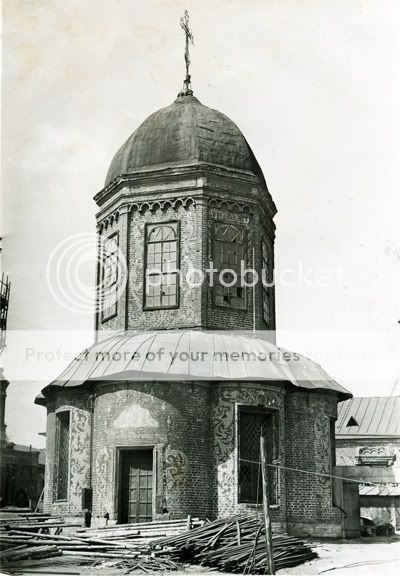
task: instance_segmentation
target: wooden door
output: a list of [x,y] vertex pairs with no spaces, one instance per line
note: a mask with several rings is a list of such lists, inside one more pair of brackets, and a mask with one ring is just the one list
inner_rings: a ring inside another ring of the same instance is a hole
[[134,450],[121,453],[122,460],[121,471],[121,523],[129,523],[146,522],[152,520],[153,479],[153,457],[152,450]]
[[361,532],[360,525],[360,511],[359,488],[359,484],[343,481],[343,505],[346,515],[344,521],[345,538],[350,538],[359,537]]

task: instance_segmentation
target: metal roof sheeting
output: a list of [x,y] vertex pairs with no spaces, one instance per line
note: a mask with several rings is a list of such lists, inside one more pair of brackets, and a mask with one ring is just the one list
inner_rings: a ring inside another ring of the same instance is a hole
[[[338,418],[336,424],[336,435],[353,436],[395,436],[400,435],[400,396],[394,396],[390,397],[355,397],[347,400],[339,404],[338,409]],[[353,418],[358,425],[348,426],[349,421]]]
[[111,163],[105,182],[106,186],[119,176],[146,168],[152,167],[189,165],[203,163],[236,169],[252,173],[264,181],[261,169],[248,143],[238,127],[225,115],[200,103],[195,96],[180,96],[172,104],[153,113],[141,124],[116,153]]
[[[87,381],[102,380],[113,378],[124,380],[231,380],[250,381],[254,380],[275,381],[285,381],[301,388],[331,390],[336,392],[343,398],[348,398],[351,394],[335,381],[317,364],[301,355],[284,350],[265,340],[259,338],[221,332],[214,333],[197,331],[165,331],[161,332],[121,333],[94,345],[77,356],[50,386],[77,387]],[[42,401],[43,397],[36,399]]]

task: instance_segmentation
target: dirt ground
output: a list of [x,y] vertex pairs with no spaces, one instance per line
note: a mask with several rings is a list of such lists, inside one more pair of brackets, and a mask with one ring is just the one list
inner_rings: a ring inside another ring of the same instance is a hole
[[305,575],[315,575],[331,572],[332,576],[385,575],[400,574],[400,536],[380,537],[335,541],[320,541],[310,542],[320,557],[297,567],[278,572],[278,574]]
[[[311,541],[310,544],[318,551],[319,558],[296,567],[276,572],[278,576],[289,575],[316,575],[331,572],[333,576],[373,576],[378,575],[389,576],[400,573],[400,535],[390,537],[384,537],[364,538],[355,540],[331,541],[325,540]],[[32,561],[7,571],[2,568],[0,574],[14,574],[20,576],[39,574],[44,575],[56,574],[72,576],[77,575],[88,576],[123,576],[124,572],[115,568],[83,566],[65,558],[55,558],[46,562],[42,561]],[[158,572],[157,576],[168,573],[172,576],[215,576],[223,573],[195,566],[189,566],[181,571],[164,573]]]

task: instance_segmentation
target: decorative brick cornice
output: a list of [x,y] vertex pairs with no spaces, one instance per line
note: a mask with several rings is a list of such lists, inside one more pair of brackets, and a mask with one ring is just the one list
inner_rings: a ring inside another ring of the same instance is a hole
[[[224,187],[220,184],[224,181],[235,183],[240,187],[240,182],[253,190],[259,190],[263,195],[264,199],[268,205],[268,210],[272,216],[276,213],[276,207],[265,183],[252,173],[210,164],[200,163],[192,165],[158,168],[150,170],[142,170],[120,176],[95,195],[94,199],[100,207],[108,202],[115,196],[121,197],[118,193],[124,188],[136,188],[139,195],[144,194],[139,189],[148,187],[154,191],[159,185],[163,192],[178,192],[177,186],[181,195],[186,190],[202,189],[208,192],[209,183],[207,179],[212,178],[211,192],[225,191],[229,185]],[[123,194],[124,198],[128,199],[126,194]]]
[[226,195],[218,195],[218,197],[210,194],[199,196],[182,196],[167,198],[160,200],[146,200],[130,202],[119,207],[112,212],[107,214],[104,218],[98,221],[97,228],[100,232],[104,229],[108,229],[118,222],[121,215],[131,212],[137,212],[142,214],[148,211],[153,212],[158,210],[165,211],[171,208],[175,210],[181,207],[187,210],[192,206],[202,205],[206,206],[211,210],[229,211],[238,214],[251,216],[261,207],[255,203],[254,199],[249,198],[249,202],[243,202],[239,200],[233,200]]
[[102,220],[97,223],[97,229],[100,233],[105,229],[107,229],[117,223],[118,223],[121,211],[118,209],[113,212],[106,217]]
[[209,197],[207,203],[208,207],[212,209],[225,210],[236,212],[249,214],[254,212],[255,206],[251,204],[227,199],[229,198],[221,198]]
[[130,203],[130,211],[137,211],[143,213],[147,211],[154,212],[158,210],[165,211],[170,208],[177,209],[181,207],[187,209],[191,206],[196,205],[196,198],[189,196],[162,200],[135,202]]

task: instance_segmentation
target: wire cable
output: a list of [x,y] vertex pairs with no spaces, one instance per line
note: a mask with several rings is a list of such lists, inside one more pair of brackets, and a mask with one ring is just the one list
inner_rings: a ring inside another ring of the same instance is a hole
[[[327,477],[337,479],[346,480],[347,482],[351,482],[359,484],[367,484],[373,486],[381,486],[386,484],[384,483],[378,483],[363,479],[354,479],[341,476],[324,473],[297,468],[284,466],[277,464],[268,463],[265,465],[279,469],[298,472],[313,475]],[[239,460],[247,463],[258,464],[258,462],[241,458]]]

